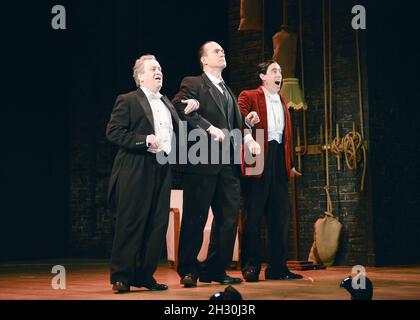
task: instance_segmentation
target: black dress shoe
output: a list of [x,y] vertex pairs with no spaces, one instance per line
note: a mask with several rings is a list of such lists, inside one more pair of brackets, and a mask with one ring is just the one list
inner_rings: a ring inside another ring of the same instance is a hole
[[112,290],[115,291],[117,292],[115,293],[123,293],[130,292],[130,286],[128,285],[123,282],[115,282],[112,287]]
[[152,291],[161,291],[168,290],[168,286],[164,284],[154,283],[156,284],[148,285],[142,285],[146,288]]
[[278,273],[268,272],[266,271],[265,275],[265,279],[268,280],[292,280],[301,279],[303,278],[302,275],[293,273],[289,271],[285,273]]
[[183,284],[185,288],[197,287],[197,277],[190,273],[188,273],[181,278],[180,283],[181,284]]
[[259,281],[259,274],[257,274],[256,270],[250,269],[242,271],[243,278],[244,278],[246,282],[255,282]]
[[226,274],[218,276],[209,275],[207,274],[202,274],[204,275],[200,275],[199,281],[202,282],[208,283],[215,282],[219,282],[220,284],[227,285],[237,284],[242,283],[242,279],[241,278],[237,278],[231,277],[230,276]]

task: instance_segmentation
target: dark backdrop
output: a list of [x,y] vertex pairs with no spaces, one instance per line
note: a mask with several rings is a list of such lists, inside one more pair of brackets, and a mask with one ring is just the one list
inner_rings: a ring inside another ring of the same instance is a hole
[[[2,202],[1,209],[0,260],[58,257],[68,256],[70,241],[70,169],[79,164],[72,164],[72,139],[76,139],[78,145],[88,141],[89,146],[95,146],[95,136],[103,135],[106,116],[111,110],[117,94],[136,89],[131,75],[133,62],[142,54],[155,53],[163,68],[165,85],[162,91],[172,99],[183,76],[200,72],[197,60],[197,50],[200,44],[209,39],[214,39],[227,49],[227,1],[105,1],[12,1],[1,5],[2,65],[1,141],[2,145],[0,173]],[[67,15],[67,30],[52,30],[51,25],[51,8],[57,4],[65,5]],[[83,133],[92,129],[93,135]]]

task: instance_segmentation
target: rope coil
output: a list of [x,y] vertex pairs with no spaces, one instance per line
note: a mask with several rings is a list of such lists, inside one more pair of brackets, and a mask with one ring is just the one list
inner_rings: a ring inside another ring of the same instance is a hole
[[363,155],[363,171],[361,181],[361,185],[360,190],[363,191],[364,189],[364,183],[366,172],[366,149],[364,141],[362,137],[361,133],[354,131],[347,133],[341,140],[337,135],[331,144],[331,152],[336,155],[344,154],[345,159],[346,163],[348,169],[353,170],[357,170],[358,163],[362,162],[361,161]]

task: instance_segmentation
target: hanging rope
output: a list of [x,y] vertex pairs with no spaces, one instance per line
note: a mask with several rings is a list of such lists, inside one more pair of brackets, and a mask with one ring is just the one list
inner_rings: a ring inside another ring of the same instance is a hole
[[328,47],[329,51],[328,56],[328,64],[329,86],[329,132],[328,143],[331,144],[332,140],[333,119],[332,104],[333,106],[332,99],[332,19],[331,4],[331,0],[329,0],[328,3],[328,43],[329,41]]
[[[362,86],[361,67],[360,57],[359,34],[357,30],[355,32],[357,71],[358,81],[358,101],[361,133],[357,132],[353,123],[353,131],[348,133],[341,139],[337,135],[332,141],[330,140],[330,145],[332,154],[337,155],[344,153],[347,168],[351,170],[357,170],[358,163],[361,161],[363,155],[363,170],[361,180],[360,190],[364,192],[364,184],[366,173],[367,160],[366,155],[367,151],[364,136],[364,127]],[[329,73],[329,108],[330,106],[329,120],[330,128],[329,126],[330,139],[332,136],[332,63],[331,26],[332,22],[331,7],[331,0],[329,0],[329,5],[328,9],[329,13],[329,63],[328,67]],[[324,1],[323,3],[323,11],[324,9]]]
[[364,121],[363,108],[363,104],[362,100],[363,98],[362,93],[362,89],[361,68],[360,58],[359,37],[359,31],[357,30],[355,31],[356,39],[356,53],[357,63],[358,83],[358,92],[359,102],[358,100],[359,108],[360,120],[361,136],[364,141],[365,136],[364,135]]
[[[299,12],[299,31],[300,49],[300,53],[301,75],[301,79],[302,95],[305,100],[305,86],[304,65],[304,59],[303,38],[303,27],[302,6],[302,2],[303,1],[299,0],[298,4]],[[307,153],[307,137],[306,112],[307,112],[305,108],[303,110],[303,128],[304,146],[303,151],[300,153],[303,155]]]
[[332,202],[331,199],[329,191],[329,189],[326,185],[324,188],[326,194],[327,202],[327,209],[325,213],[325,214],[329,216],[334,217],[333,212]]
[[363,153],[363,169],[361,181],[361,185],[360,190],[364,192],[364,183],[366,174],[367,158],[367,151],[365,138],[364,131],[364,121],[363,106],[362,83],[360,55],[360,47],[359,34],[359,30],[355,30],[356,42],[356,51],[357,63],[358,85],[358,90],[360,123],[361,132],[360,137],[360,141],[361,149]]
[[323,36],[323,44],[324,78],[324,126],[325,134],[324,139],[325,137],[326,169],[326,186],[328,189],[330,185],[329,180],[329,170],[328,147],[328,142],[329,138],[328,129],[328,107],[327,88],[328,90],[327,83],[327,70],[326,51],[325,18],[325,0],[322,0],[322,14]]
[[325,152],[326,160],[325,158],[326,166],[326,186],[324,187],[326,194],[327,205],[327,209],[325,213],[332,216],[332,205],[330,196],[329,191],[330,184],[329,175],[329,160],[328,153],[329,155],[328,148],[329,137],[328,126],[328,98],[327,77],[326,42],[326,37],[325,32],[326,34],[325,11],[325,0],[322,0],[322,15],[323,37],[323,47],[324,69],[324,122],[325,130],[324,134],[325,134],[324,138],[325,142]]

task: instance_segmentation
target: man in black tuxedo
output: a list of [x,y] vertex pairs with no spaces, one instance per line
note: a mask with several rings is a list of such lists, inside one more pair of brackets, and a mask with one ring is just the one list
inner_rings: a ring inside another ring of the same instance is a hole
[[[163,76],[160,65],[153,55],[144,55],[137,60],[133,69],[133,75],[139,89],[117,97],[106,131],[108,140],[119,147],[112,170],[109,187],[108,195],[111,208],[116,210],[117,219],[111,259],[111,281],[114,291],[121,292],[130,292],[130,286],[143,287],[153,290],[167,290],[167,285],[157,283],[153,276],[158,264],[167,229],[169,215],[171,184],[172,177],[169,163],[165,164],[158,160],[159,155],[169,154],[174,148],[171,143],[174,135],[174,128],[179,125],[179,117],[174,107],[166,96],[162,96],[159,92],[163,82]],[[191,100],[185,102],[191,110],[198,106],[197,101]]]
[[[180,283],[187,287],[195,287],[198,279],[201,282],[218,282],[222,284],[235,284],[243,282],[240,278],[232,278],[226,274],[226,270],[232,259],[234,244],[237,228],[237,221],[240,202],[240,165],[234,164],[234,157],[239,154],[241,142],[230,137],[228,132],[235,129],[242,129],[242,119],[235,96],[223,80],[222,71],[226,66],[225,53],[221,46],[212,40],[202,45],[199,51],[199,58],[203,73],[198,76],[184,78],[180,86],[180,90],[172,101],[182,119],[187,121],[190,134],[193,129],[205,136],[208,148],[208,161],[201,161],[197,164],[191,162],[191,153],[184,170],[183,214],[180,235],[178,263],[178,272],[181,278]],[[210,205],[214,215],[207,258],[204,264],[200,267],[197,257],[203,242],[203,233],[208,216]],[[220,153],[216,157],[218,163],[210,162],[216,150],[210,149],[211,143],[221,145],[226,138],[230,154],[225,162],[221,163]],[[195,99],[199,101],[199,109],[186,115],[182,99]]]

